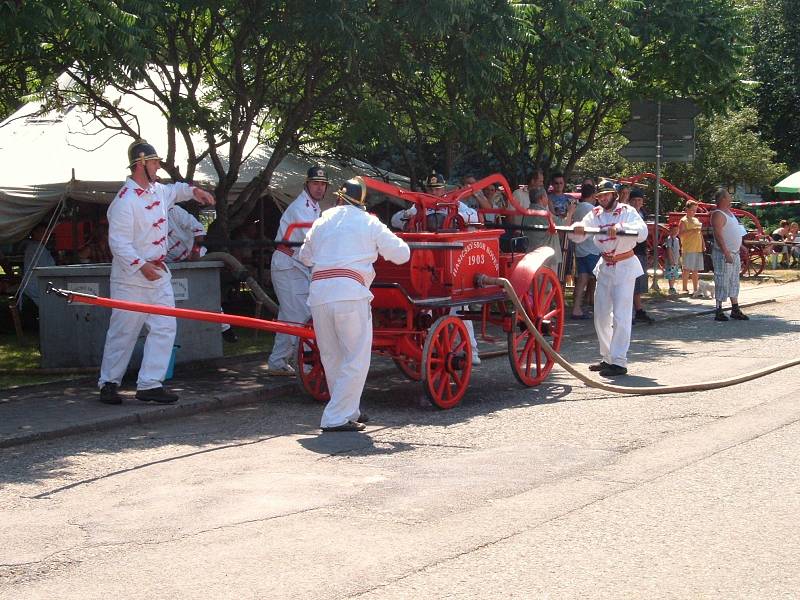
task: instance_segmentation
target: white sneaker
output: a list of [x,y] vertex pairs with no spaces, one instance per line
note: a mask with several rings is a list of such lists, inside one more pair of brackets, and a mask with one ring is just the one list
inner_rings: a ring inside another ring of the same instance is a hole
[[479,355],[477,354],[479,353],[473,353],[472,355],[472,359],[471,361],[473,366],[477,366],[481,364],[481,360]]
[[279,369],[274,369],[268,368],[267,375],[272,376],[283,376],[287,377],[296,376],[296,371],[291,365],[287,364],[283,368]]

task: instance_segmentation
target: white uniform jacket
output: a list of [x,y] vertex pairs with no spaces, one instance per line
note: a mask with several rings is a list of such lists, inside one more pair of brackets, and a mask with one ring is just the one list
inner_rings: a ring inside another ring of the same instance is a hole
[[404,241],[390,231],[377,217],[351,205],[341,205],[325,211],[312,227],[299,251],[299,260],[313,269],[308,301],[309,306],[344,300],[373,299],[369,288],[375,276],[373,265],[379,254],[387,260],[401,265],[410,259],[410,249]]
[[[618,255],[633,249],[637,243],[644,241],[648,235],[647,225],[642,219],[637,210],[630,205],[617,203],[612,211],[608,212],[599,206],[592,209],[577,225],[584,227],[594,227],[606,229],[616,225],[628,230],[637,231],[638,236],[618,236],[612,240],[606,233],[594,234],[594,242],[602,255],[608,254]],[[608,269],[615,269],[618,274],[624,273],[636,278],[644,273],[639,261],[634,255],[611,266],[607,265],[605,259],[599,261],[595,271],[596,276]],[[572,234],[568,237],[578,243],[583,241],[589,236]]]
[[[190,257],[195,238],[206,234],[206,229],[200,221],[180,206],[175,205],[169,209],[168,218],[168,243],[167,260],[175,262],[186,260]],[[206,248],[201,248],[200,257],[206,253]]]
[[[280,220],[279,227],[276,237],[276,241],[283,240],[302,242],[309,230],[305,228],[295,228],[287,239],[285,235],[290,224],[297,223],[308,223],[316,221],[320,216],[320,205],[315,201],[304,191],[287,207]],[[271,268],[277,270],[285,270],[296,268],[307,272],[306,267],[297,258],[298,247],[277,246],[272,258]]]
[[109,246],[113,256],[110,281],[145,287],[159,287],[170,281],[169,271],[160,273],[161,277],[154,281],[150,281],[139,271],[146,261],[166,261],[168,245],[168,212],[174,203],[188,200],[193,197],[192,185],[180,182],[168,185],[154,183],[144,190],[132,178],[127,178],[126,182],[108,209],[107,216],[109,227]]

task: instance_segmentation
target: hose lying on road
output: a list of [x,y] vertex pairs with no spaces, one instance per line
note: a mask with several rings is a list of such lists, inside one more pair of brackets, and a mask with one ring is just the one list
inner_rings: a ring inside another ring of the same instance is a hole
[[224,262],[233,273],[238,280],[245,283],[258,301],[269,310],[271,314],[277,315],[279,310],[278,306],[263,290],[254,277],[252,277],[247,269],[234,257],[228,253],[220,252],[213,252],[205,255],[203,260],[218,260]]
[[585,383],[587,386],[615,393],[642,395],[655,395],[680,393],[718,389],[746,382],[800,364],[800,358],[794,359],[742,375],[726,379],[672,386],[636,387],[623,386],[610,384],[595,380],[578,370],[551,347],[547,340],[542,336],[530,319],[511,283],[506,278],[494,278],[482,276],[481,283],[485,285],[499,285],[503,287],[531,333],[547,355],[574,377]]

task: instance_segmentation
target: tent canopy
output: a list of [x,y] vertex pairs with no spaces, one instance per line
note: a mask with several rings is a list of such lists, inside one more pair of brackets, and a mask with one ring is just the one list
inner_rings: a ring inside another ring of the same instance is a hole
[[[11,243],[24,238],[37,223],[62,199],[67,197],[86,202],[110,203],[127,176],[127,149],[133,138],[108,127],[87,110],[75,105],[63,111],[52,111],[42,114],[40,104],[33,102],[25,105],[0,124],[0,244]],[[281,162],[273,174],[268,192],[281,208],[297,196],[303,187],[307,170],[315,163],[324,164],[334,187],[357,174],[366,174],[407,186],[408,178],[376,169],[363,162],[352,160],[345,163],[329,159],[311,160],[291,154]],[[167,132],[164,118],[158,109],[134,94],[121,95],[109,88],[106,95],[119,101],[119,106],[130,114],[129,125],[163,154],[167,148]],[[253,139],[247,160],[240,170],[238,182],[231,194],[232,199],[264,168],[273,152],[270,148],[256,143],[256,135]],[[210,159],[205,158],[196,169],[194,181],[212,186],[218,180]],[[189,153],[179,137],[174,162],[184,173]],[[202,134],[197,134],[192,136],[195,148],[201,150],[206,147]],[[137,95],[147,95],[147,90],[138,90]]]
[[774,187],[774,192],[795,193],[800,193],[800,170],[788,176],[776,184]]

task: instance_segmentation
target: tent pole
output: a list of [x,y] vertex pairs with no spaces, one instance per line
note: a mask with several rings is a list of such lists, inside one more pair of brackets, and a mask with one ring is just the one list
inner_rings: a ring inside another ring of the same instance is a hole
[[16,301],[12,300],[8,305],[12,318],[16,335],[19,342],[23,344],[24,339],[21,320],[18,306]]

